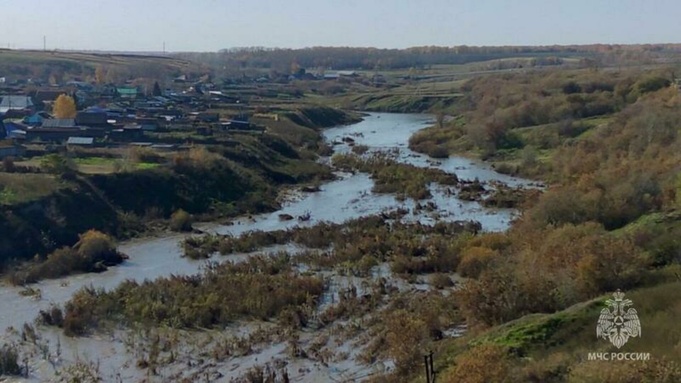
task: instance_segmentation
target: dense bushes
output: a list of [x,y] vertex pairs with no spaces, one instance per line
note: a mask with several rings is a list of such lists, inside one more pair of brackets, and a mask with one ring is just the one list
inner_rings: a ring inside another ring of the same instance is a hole
[[447,372],[442,378],[442,382],[449,383],[485,383],[489,382],[508,383],[518,381],[510,373],[513,361],[507,348],[499,345],[489,344],[475,346],[458,356],[454,362],[454,367]]
[[16,284],[32,283],[45,278],[54,278],[78,272],[101,272],[106,270],[108,266],[112,266],[122,262],[127,257],[118,252],[111,237],[96,230],[90,230],[80,235],[80,240],[72,247],[64,247],[56,250],[47,256],[44,261],[24,266],[10,275],[10,280]]
[[501,151],[521,148],[527,144],[522,136],[517,134],[517,128],[535,127],[600,116],[612,115],[645,95],[668,87],[670,82],[662,73],[652,73],[642,77],[640,73],[630,71],[615,73],[604,73],[581,71],[548,71],[528,73],[482,76],[472,79],[463,86],[466,96],[456,102],[449,112],[460,114],[465,122],[465,128],[460,121],[451,122],[442,127],[431,127],[414,135],[410,141],[410,148],[430,155],[478,148],[484,158],[497,154]]
[[534,232],[528,232],[519,227],[510,234],[513,238],[524,238],[503,249],[500,255],[495,255],[497,250],[492,243],[477,247],[470,247],[463,251],[463,260],[459,267],[461,272],[473,276],[479,275],[478,279],[468,281],[458,295],[462,310],[472,323],[491,325],[499,324],[533,312],[550,312],[561,309],[604,292],[635,287],[646,274],[646,268],[651,265],[651,259],[636,246],[630,238],[616,236],[607,232],[598,224],[589,223],[575,226],[550,227]]
[[312,307],[324,289],[323,281],[318,278],[299,275],[293,270],[287,257],[280,256],[275,258],[254,257],[245,262],[236,264],[228,263],[210,266],[203,274],[191,276],[172,276],[140,283],[128,281],[110,291],[87,288],[81,290],[66,304],[63,323],[64,332],[68,335],[81,335],[92,329],[110,322],[138,323],[156,326],[163,325],[179,328],[203,328],[227,324],[239,318],[254,317],[263,320],[278,316],[283,310],[307,305]]
[[[660,266],[678,259],[678,243],[663,231],[627,231],[626,236],[608,232],[625,226],[649,214],[676,207],[678,165],[681,160],[678,150],[678,122],[681,118],[678,90],[665,88],[665,80],[633,79],[621,75],[611,83],[613,92],[623,95],[625,102],[607,94],[611,87],[598,82],[584,83],[570,84],[560,91],[569,103],[585,105],[590,108],[606,99],[617,112],[608,122],[592,127],[589,135],[580,135],[584,125],[580,122],[569,122],[557,125],[560,143],[543,170],[556,184],[530,204],[512,230],[510,245],[501,250],[485,244],[463,248],[458,272],[478,279],[469,281],[457,295],[462,309],[471,323],[495,325],[535,312],[552,312],[607,291],[631,288],[640,284],[652,265]],[[502,76],[497,78],[474,80],[470,96],[474,107],[469,117],[472,121],[484,115],[486,106],[495,105],[509,112],[517,105],[512,94],[500,93],[499,89],[530,86],[519,80],[525,76]],[[536,120],[537,114],[504,115],[489,109],[497,117],[532,118],[522,123],[504,123],[488,126],[487,135],[509,127],[553,121],[550,116],[559,112],[560,105],[547,105],[544,111],[549,120]],[[498,88],[476,88],[485,84],[498,84]],[[584,118],[572,110],[570,118]],[[551,96],[535,96],[546,100],[536,102],[548,102]],[[549,80],[539,73],[531,76]],[[469,133],[477,127],[469,125]]]
[[226,254],[241,252],[252,252],[267,246],[287,244],[291,242],[319,251],[304,252],[298,258],[307,264],[325,268],[341,267],[354,274],[367,275],[372,267],[381,262],[389,261],[393,271],[399,274],[417,274],[437,272],[452,272],[458,267],[460,250],[471,237],[471,234],[480,230],[480,224],[476,222],[440,222],[432,226],[415,223],[392,222],[381,216],[370,216],[336,224],[321,222],[314,226],[269,232],[255,231],[246,233],[238,237],[208,235],[200,237],[190,237],[181,242],[186,256],[197,259],[210,257],[215,252]]
[[432,168],[423,168],[412,165],[400,163],[392,159],[386,153],[374,153],[371,157],[365,158],[354,155],[337,154],[332,157],[333,165],[346,171],[358,171],[370,173],[375,183],[373,191],[377,193],[390,193],[397,194],[399,199],[408,197],[417,200],[430,198],[431,194],[427,187],[432,181],[444,185],[455,185],[458,181],[456,175],[447,173],[441,170]]

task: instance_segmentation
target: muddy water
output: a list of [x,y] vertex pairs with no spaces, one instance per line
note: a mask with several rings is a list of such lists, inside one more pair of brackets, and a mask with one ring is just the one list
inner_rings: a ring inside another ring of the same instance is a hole
[[[101,274],[76,275],[55,280],[43,281],[33,286],[41,292],[39,297],[21,296],[22,287],[0,286],[0,330],[9,327],[19,328],[26,322],[33,321],[39,310],[48,308],[53,304],[63,304],[79,289],[85,286],[110,289],[127,279],[140,280],[151,279],[172,274],[192,274],[198,272],[206,262],[182,258],[178,243],[183,239],[182,234],[157,238],[146,238],[123,243],[119,249],[130,256],[130,260]],[[339,178],[322,186],[319,192],[310,194],[300,193],[276,212],[238,219],[230,226],[204,225],[202,229],[223,234],[231,233],[236,235],[251,230],[277,230],[299,225],[312,225],[320,221],[341,222],[350,219],[373,214],[401,206],[411,209],[416,205],[413,200],[399,201],[390,195],[374,195],[370,192],[374,182],[365,174],[339,174]],[[420,115],[396,114],[370,114],[360,123],[325,130],[325,137],[330,142],[339,142],[335,147],[336,151],[343,152],[352,149],[347,144],[341,143],[342,137],[352,137],[356,143],[369,146],[371,150],[392,150],[400,161],[424,167],[433,166],[455,174],[463,179],[478,179],[482,181],[500,181],[513,185],[529,185],[529,181],[497,174],[486,165],[467,159],[455,157],[435,162],[426,156],[415,153],[407,148],[408,138],[416,131],[433,122],[431,117]],[[438,206],[438,211],[416,215],[411,214],[405,219],[426,222],[438,220],[476,220],[481,222],[485,230],[497,231],[506,229],[515,212],[511,210],[482,208],[478,203],[461,201],[446,193],[446,189],[437,185],[431,185],[433,200]],[[289,221],[281,222],[278,214],[289,214],[295,217],[310,212],[311,218],[308,222]],[[97,340],[82,340],[81,347],[87,349],[89,344],[98,344]],[[237,255],[230,258],[237,259],[245,255]]]
[[528,186],[533,182],[521,178],[513,177],[497,173],[488,165],[483,162],[455,156],[445,159],[439,159],[435,160],[425,155],[411,151],[408,147],[409,138],[416,132],[435,123],[434,119],[428,115],[414,114],[401,114],[371,113],[361,122],[348,126],[343,126],[329,129],[323,132],[327,141],[341,144],[333,146],[337,152],[347,152],[352,148],[341,141],[345,136],[353,139],[357,145],[366,145],[372,150],[399,150],[398,159],[403,162],[423,167],[435,167],[451,173],[455,173],[459,178],[472,180],[477,178],[481,181],[500,181],[512,186]]

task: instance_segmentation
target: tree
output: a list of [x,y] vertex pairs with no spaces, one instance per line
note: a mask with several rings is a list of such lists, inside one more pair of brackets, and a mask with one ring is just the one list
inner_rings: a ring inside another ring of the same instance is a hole
[[103,233],[96,230],[90,230],[80,235],[79,234],[80,240],[74,247],[77,251],[78,255],[80,256],[89,263],[93,263],[103,260],[107,260],[117,255],[116,247],[111,237]]
[[53,110],[54,114],[57,118],[75,118],[77,110],[75,100],[71,97],[65,94],[61,94],[55,101]]
[[159,97],[157,96],[162,96],[162,92],[159,84],[156,80],[156,82],[154,82],[153,91],[153,96]]
[[106,77],[107,73],[106,69],[102,66],[101,65],[96,68],[95,73],[95,79],[98,85],[99,84],[104,84],[106,81]]

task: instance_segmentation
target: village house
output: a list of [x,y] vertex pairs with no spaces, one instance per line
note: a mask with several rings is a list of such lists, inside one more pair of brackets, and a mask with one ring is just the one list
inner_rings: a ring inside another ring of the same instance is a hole
[[80,127],[76,128],[46,128],[41,127],[26,130],[26,140],[31,141],[56,142],[61,143],[65,141],[70,137],[76,136],[100,138],[104,137],[108,133],[104,129]]
[[94,138],[92,137],[85,137],[73,136],[68,138],[66,142],[67,148],[67,149],[71,149],[74,147],[86,147],[93,146],[94,142]]
[[77,113],[75,120],[76,125],[80,126],[84,126],[100,128],[112,128],[107,113],[103,111],[84,111]]
[[137,87],[116,87],[116,92],[119,98],[126,99],[133,99],[137,98],[139,92]]
[[9,111],[14,111],[29,114],[33,112],[34,108],[33,102],[29,96],[23,95],[5,95],[0,97],[0,114],[4,114],[7,115]]
[[41,126],[43,128],[68,128],[77,129],[77,127],[75,119],[58,119],[54,119],[44,120]]
[[32,98],[37,110],[44,110],[52,106],[58,97],[63,94],[67,94],[66,90],[56,89],[38,89],[35,93]]
[[23,124],[16,120],[5,120],[4,123],[4,133],[5,131],[4,137],[0,133],[0,138],[22,139],[25,138],[26,131],[28,128],[28,126]]

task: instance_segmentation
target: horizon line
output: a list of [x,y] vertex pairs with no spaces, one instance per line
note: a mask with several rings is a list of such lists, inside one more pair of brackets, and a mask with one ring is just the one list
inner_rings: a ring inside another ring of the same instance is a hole
[[106,49],[64,48],[53,48],[49,49],[39,48],[14,48],[0,47],[0,51],[31,52],[54,52],[77,53],[140,54],[166,54],[189,53],[219,53],[227,51],[250,50],[278,51],[276,50],[304,50],[324,48],[349,49],[368,49],[402,51],[421,48],[460,48],[464,47],[469,48],[557,48],[562,47],[566,48],[583,47],[633,47],[664,46],[668,47],[681,46],[681,42],[658,42],[654,43],[592,43],[584,44],[580,43],[572,44],[529,44],[507,45],[469,45],[465,44],[457,45],[417,45],[400,48],[391,48],[372,46],[332,45],[314,45],[302,47],[262,46],[257,45],[247,46],[238,46],[223,48],[216,50],[182,50],[169,51],[157,50],[128,50]]

